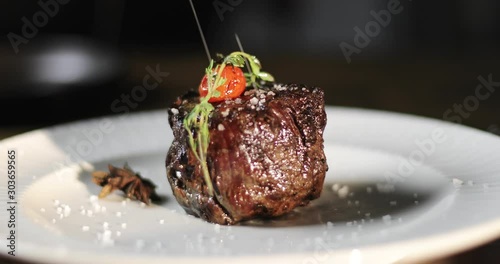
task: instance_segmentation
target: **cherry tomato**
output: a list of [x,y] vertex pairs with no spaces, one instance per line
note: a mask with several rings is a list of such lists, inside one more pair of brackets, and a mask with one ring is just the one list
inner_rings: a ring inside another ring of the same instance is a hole
[[[238,97],[244,92],[246,85],[246,80],[243,72],[240,67],[235,67],[231,65],[226,65],[221,74],[221,77],[225,79],[225,83],[215,88],[220,92],[220,96],[212,96],[209,100],[209,102],[218,102],[223,101],[227,99],[233,99]],[[208,79],[206,75],[202,79],[199,89],[200,96],[203,97],[207,95],[208,91]],[[218,72],[219,68],[217,66],[213,73]]]

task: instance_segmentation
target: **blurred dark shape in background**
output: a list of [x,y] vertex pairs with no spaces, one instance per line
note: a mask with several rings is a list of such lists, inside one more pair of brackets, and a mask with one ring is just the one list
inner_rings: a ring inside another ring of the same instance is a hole
[[[493,81],[500,81],[500,68],[498,64],[500,53],[500,23],[496,15],[499,5],[495,0],[459,1],[435,1],[385,0],[377,1],[219,0],[201,1],[193,0],[212,55],[230,52],[238,48],[233,34],[238,33],[246,52],[258,55],[265,70],[274,74],[277,80],[319,86],[326,90],[328,104],[396,111],[442,119],[445,112],[456,104],[463,104],[466,97],[474,95],[479,76],[487,77],[491,73]],[[14,133],[85,118],[121,113],[113,111],[112,103],[123,95],[133,95],[134,87],[141,86],[148,67],[170,73],[159,86],[138,99],[131,112],[165,108],[177,96],[198,85],[207,62],[201,39],[188,1],[142,1],[25,0],[2,2],[0,6],[0,30],[3,36],[0,42],[0,108],[3,128]],[[470,116],[462,120],[464,124],[482,129],[499,123],[500,95],[493,93],[489,99],[482,101]],[[341,45],[351,47],[346,54]]]

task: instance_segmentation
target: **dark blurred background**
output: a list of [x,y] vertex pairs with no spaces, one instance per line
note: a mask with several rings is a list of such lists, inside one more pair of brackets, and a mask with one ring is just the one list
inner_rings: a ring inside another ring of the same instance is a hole
[[[469,103],[469,111],[460,117],[462,124],[494,133],[500,133],[500,92],[491,92],[488,99],[478,100],[476,94],[480,76],[500,83],[500,27],[498,2],[494,0],[422,1],[403,0],[399,1],[377,0],[344,1],[296,0],[193,0],[212,56],[216,53],[226,54],[238,48],[233,34],[238,34],[246,52],[258,55],[265,70],[274,74],[278,81],[300,83],[325,88],[328,105],[357,107],[401,112],[441,119],[449,108],[458,116],[454,106]],[[98,116],[165,108],[179,95],[198,85],[207,64],[207,58],[188,0],[158,1],[23,0],[19,1],[1,1],[0,6],[0,29],[2,36],[0,43],[0,138],[42,127]],[[143,79],[156,70],[158,87],[148,90],[143,88]],[[349,63],[341,47],[351,54]],[[489,247],[500,245],[497,241]],[[482,251],[484,256],[492,251]]]

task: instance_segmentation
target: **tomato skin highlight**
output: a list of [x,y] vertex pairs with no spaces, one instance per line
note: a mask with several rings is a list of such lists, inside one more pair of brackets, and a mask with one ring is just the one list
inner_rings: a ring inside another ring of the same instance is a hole
[[[246,85],[246,80],[243,72],[241,68],[230,65],[226,65],[221,74],[221,77],[225,79],[225,83],[217,87],[216,89],[221,95],[217,97],[213,96],[208,101],[212,103],[217,102],[225,101],[227,99],[233,99],[238,97],[245,91]],[[205,97],[208,93],[208,79],[205,74],[199,87],[199,92],[201,97]],[[219,69],[219,65],[214,69],[214,73],[217,73]]]

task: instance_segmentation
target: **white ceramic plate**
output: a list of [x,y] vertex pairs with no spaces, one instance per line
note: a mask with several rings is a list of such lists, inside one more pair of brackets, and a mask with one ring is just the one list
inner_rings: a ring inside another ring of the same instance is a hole
[[[500,234],[500,162],[500,138],[477,130],[431,119],[393,113],[358,109],[327,107],[328,124],[324,134],[329,169],[321,198],[310,205],[286,216],[272,221],[255,221],[232,227],[214,225],[188,215],[182,210],[173,197],[165,175],[164,158],[172,138],[165,110],[88,120],[34,131],[1,141],[0,166],[4,170],[7,162],[7,149],[16,149],[18,162],[17,195],[17,258],[32,261],[43,261],[53,263],[190,263],[201,261],[205,263],[332,263],[385,263],[401,260],[411,262],[445,256],[497,238]],[[103,200],[94,201],[100,189],[91,182],[89,172],[93,169],[105,170],[108,163],[121,167],[125,162],[158,185],[158,192],[168,198],[164,203],[145,208],[135,201],[126,201],[118,191]],[[7,214],[3,210],[0,228],[0,237],[7,237]],[[6,204],[6,178],[0,182],[2,204]],[[2,252],[6,255],[6,246],[2,245]]]

